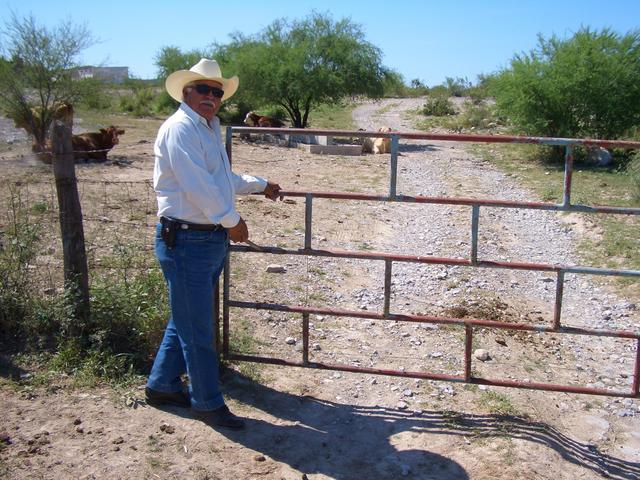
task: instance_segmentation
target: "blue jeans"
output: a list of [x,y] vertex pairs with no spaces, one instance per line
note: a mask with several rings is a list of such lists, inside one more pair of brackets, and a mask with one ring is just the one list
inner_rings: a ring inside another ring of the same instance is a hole
[[182,390],[181,374],[188,373],[192,408],[196,410],[213,410],[225,404],[219,388],[219,368],[214,342],[213,307],[213,289],[223,268],[227,250],[227,231],[195,231],[178,229],[175,248],[168,249],[160,236],[161,225],[157,225],[155,239],[155,252],[168,285],[171,314],[163,339],[156,356],[147,384],[153,390],[164,392],[177,392]]

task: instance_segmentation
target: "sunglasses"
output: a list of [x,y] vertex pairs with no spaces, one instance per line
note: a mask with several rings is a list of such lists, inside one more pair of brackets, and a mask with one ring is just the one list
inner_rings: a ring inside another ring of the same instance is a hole
[[197,84],[193,85],[198,94],[205,95],[211,93],[214,97],[218,98],[222,98],[224,95],[224,90],[214,86],[210,86],[205,84]]

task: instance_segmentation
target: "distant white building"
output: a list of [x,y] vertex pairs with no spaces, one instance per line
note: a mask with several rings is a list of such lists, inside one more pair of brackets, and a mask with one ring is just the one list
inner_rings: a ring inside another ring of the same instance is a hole
[[83,66],[75,69],[74,74],[74,78],[78,79],[95,78],[106,82],[117,83],[121,83],[128,78],[128,67],[105,67]]

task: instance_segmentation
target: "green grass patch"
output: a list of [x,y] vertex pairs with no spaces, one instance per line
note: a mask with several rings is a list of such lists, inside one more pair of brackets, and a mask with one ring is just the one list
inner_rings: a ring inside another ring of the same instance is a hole
[[517,411],[510,399],[507,395],[491,390],[481,392],[480,398],[477,401],[478,405],[492,414],[509,415],[516,415]]
[[355,103],[347,102],[332,104],[323,104],[313,108],[310,113],[309,118],[309,128],[328,129],[353,130],[357,130],[357,127],[353,120],[352,113],[356,106]]

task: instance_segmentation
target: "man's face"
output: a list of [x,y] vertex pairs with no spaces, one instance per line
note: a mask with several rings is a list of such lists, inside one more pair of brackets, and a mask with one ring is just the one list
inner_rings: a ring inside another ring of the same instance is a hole
[[200,115],[209,121],[211,121],[217,113],[221,105],[221,98],[215,96],[213,92],[209,91],[205,93],[199,93],[197,90],[196,85],[206,85],[212,87],[222,88],[222,85],[218,82],[207,80],[199,80],[185,87],[183,97],[185,103]]

